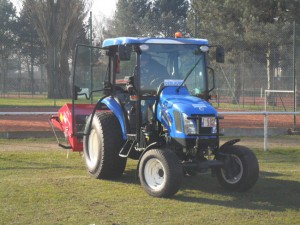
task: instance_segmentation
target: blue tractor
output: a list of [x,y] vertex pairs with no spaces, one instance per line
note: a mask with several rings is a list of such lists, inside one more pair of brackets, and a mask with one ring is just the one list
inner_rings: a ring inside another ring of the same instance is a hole
[[124,172],[128,158],[138,160],[137,173],[141,184],[149,195],[157,197],[172,197],[179,189],[184,175],[191,176],[201,172],[211,170],[223,187],[233,191],[247,191],[258,181],[259,167],[255,154],[246,147],[234,144],[240,140],[232,140],[219,147],[219,138],[220,134],[218,113],[209,101],[214,85],[214,70],[208,66],[208,53],[210,49],[214,49],[216,53],[216,61],[220,63],[224,62],[224,49],[219,46],[210,46],[206,39],[184,38],[143,38],[121,37],[104,40],[102,47],[94,47],[82,45],[77,46],[72,84],[73,88],[73,97],[72,104],[67,104],[50,120],[64,132],[73,151],[83,151],[87,169],[92,176],[99,179],[114,179],[120,177]]

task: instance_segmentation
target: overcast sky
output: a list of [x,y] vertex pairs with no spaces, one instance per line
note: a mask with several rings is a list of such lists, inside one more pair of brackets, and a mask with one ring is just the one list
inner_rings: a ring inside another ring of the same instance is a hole
[[[94,16],[100,15],[104,15],[106,17],[111,17],[113,14],[116,8],[116,4],[118,0],[94,0],[94,2],[91,9],[93,13]],[[22,5],[20,0],[10,0],[17,8],[19,12],[19,10],[21,6]]]
[[111,17],[113,14],[116,8],[116,6],[117,0],[94,0],[94,2],[91,10],[95,16],[101,14],[105,16],[106,17]]

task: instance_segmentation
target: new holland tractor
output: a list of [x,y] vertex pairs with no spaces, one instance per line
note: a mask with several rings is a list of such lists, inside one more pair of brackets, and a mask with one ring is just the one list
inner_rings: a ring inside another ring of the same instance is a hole
[[63,132],[68,142],[68,146],[59,142],[60,147],[69,148],[76,152],[83,151],[85,161],[88,172],[97,179],[115,179],[120,177],[124,172],[128,158],[138,160],[137,167],[137,174],[141,184],[149,195],[157,197],[170,197],[177,193],[185,175],[190,176],[210,170],[217,178],[219,182],[225,189],[235,191],[247,191],[258,181],[259,167],[255,154],[247,147],[235,145],[239,140],[231,140],[220,146],[219,141],[220,132],[219,125],[219,117],[215,108],[209,102],[214,85],[214,70],[208,66],[208,53],[211,48],[216,52],[216,61],[220,63],[224,62],[224,49],[219,46],[211,46],[206,39],[184,38],[149,38],[119,37],[104,40],[101,47],[96,47],[81,45],[77,45],[72,82],[72,90],[73,94],[72,103],[64,105],[50,120],[52,124]]

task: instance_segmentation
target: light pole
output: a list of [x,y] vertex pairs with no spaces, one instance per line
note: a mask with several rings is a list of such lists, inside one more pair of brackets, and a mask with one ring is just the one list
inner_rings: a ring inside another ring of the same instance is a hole
[[[55,108],[56,106],[57,91],[56,76],[57,76],[56,73],[56,45],[55,47],[56,43],[56,37],[53,37],[53,41],[54,40],[52,44],[53,44],[53,82],[52,80],[53,87],[54,103]],[[55,23],[51,26],[55,26],[53,25],[56,24],[56,8],[57,0],[55,0],[53,1],[54,5],[54,9],[53,14],[54,12],[54,17]],[[51,35],[56,35],[54,31],[54,34]],[[54,22],[53,19],[52,21]]]
[[[294,94],[293,98],[294,104],[294,113],[297,111],[297,99],[296,94],[297,90],[296,73],[296,23],[294,19],[293,24],[293,90]],[[293,130],[296,131],[296,114],[294,114],[294,118],[293,123]]]
[[[94,90],[93,89],[93,64],[92,66],[93,62],[93,49],[94,48],[90,47],[90,91]],[[93,37],[92,22],[92,11],[90,11],[89,26],[90,35],[89,33],[90,42],[90,46],[92,46],[93,41]],[[93,102],[93,96],[91,96],[91,105]]]

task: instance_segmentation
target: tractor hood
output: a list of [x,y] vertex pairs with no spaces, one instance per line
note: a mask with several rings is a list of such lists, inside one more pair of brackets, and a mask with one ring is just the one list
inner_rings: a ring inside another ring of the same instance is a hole
[[165,87],[161,93],[159,101],[157,107],[157,119],[169,130],[171,137],[179,137],[184,138],[186,136],[183,131],[184,124],[183,119],[183,115],[189,117],[194,115],[203,116],[217,117],[217,112],[215,108],[211,104],[206,101],[194,96],[191,96],[187,89],[183,86],[178,91],[178,87]]

